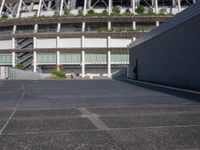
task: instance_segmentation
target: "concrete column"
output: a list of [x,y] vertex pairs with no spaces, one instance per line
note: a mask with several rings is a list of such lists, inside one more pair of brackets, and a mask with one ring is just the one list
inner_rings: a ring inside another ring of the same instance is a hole
[[[57,71],[60,71],[60,51],[57,51],[56,55],[57,57]],[[57,36],[56,45],[57,48],[60,48],[60,38],[61,37]]]
[[159,25],[159,21],[156,21],[156,27],[160,26]]
[[[86,51],[82,50],[81,56],[81,60],[82,74],[83,79],[85,76],[85,52]],[[85,38],[83,35],[81,38],[81,48],[84,48],[85,44]]]
[[[111,52],[112,51],[108,50],[107,57],[107,64],[108,74],[108,78],[111,78],[112,75],[111,70]],[[111,38],[112,37],[108,36],[107,43],[107,48],[109,49],[111,46]]]
[[111,15],[112,11],[112,0],[109,0],[108,7],[108,14]]
[[[158,0],[153,1],[155,2],[155,12],[157,16],[159,13],[158,4]],[[159,21],[156,21],[156,27],[160,26],[159,25]]]
[[38,29],[38,24],[35,24],[34,29],[34,33],[37,33]]
[[12,52],[12,67],[14,68],[16,66],[15,53],[16,52]]
[[132,2],[132,13],[135,14],[135,0],[130,1]]
[[133,30],[136,30],[136,22],[134,20],[132,23]]
[[57,32],[60,32],[61,28],[61,23],[58,23],[57,28]]
[[16,32],[17,26],[15,24],[13,27],[13,34],[17,33]]
[[36,72],[37,72],[37,54],[35,50],[33,53],[33,71]]
[[84,0],[84,4],[83,15],[85,16],[87,13],[87,0]]
[[61,0],[60,8],[59,13],[60,17],[62,14],[63,8],[64,0]]
[[132,40],[132,42],[136,41],[136,37],[133,37]]
[[[15,67],[16,65],[16,60],[15,57],[16,59],[15,53],[16,52],[12,52],[12,67]],[[12,38],[12,49],[15,49],[16,48],[15,43],[15,38]]]
[[111,30],[111,22],[108,22],[108,30]]
[[84,22],[82,22],[82,32],[85,32],[86,23]]
[[158,14],[159,14],[158,4],[158,0],[155,0],[155,13]]
[[111,51],[109,49],[108,54],[108,63],[107,61],[108,65],[108,78],[111,78],[112,74],[111,76]]
[[91,6],[92,2],[91,4],[92,0],[88,0],[88,8],[91,9]]
[[86,51],[82,50],[81,59],[82,57],[81,67],[82,65],[82,76],[84,79],[85,75],[85,52]]
[[19,3],[17,12],[16,17],[17,18],[19,18],[20,13],[22,4],[22,2],[24,0],[20,0]]
[[40,0],[39,3],[39,5],[37,13],[37,17],[41,16],[40,15],[42,3],[42,0]]
[[1,16],[5,2],[5,0],[2,0],[1,6],[0,9],[0,18]]
[[181,12],[181,0],[177,0],[178,2],[178,12]]
[[57,63],[57,71],[60,71],[60,51],[57,51],[56,55],[57,57],[57,61],[56,59]]
[[36,37],[33,37],[33,48],[37,48],[37,41]]

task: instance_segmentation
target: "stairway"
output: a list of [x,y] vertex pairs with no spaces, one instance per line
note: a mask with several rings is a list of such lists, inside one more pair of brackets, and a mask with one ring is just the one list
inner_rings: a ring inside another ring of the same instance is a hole
[[[25,70],[31,70],[32,66],[33,58],[33,52],[29,52],[23,51],[25,52],[20,52],[16,53],[16,63],[19,64],[23,64],[25,68]],[[24,49],[33,48],[33,39],[31,38],[25,38],[23,39],[17,39],[16,42],[16,48],[18,49],[22,49],[22,50]]]

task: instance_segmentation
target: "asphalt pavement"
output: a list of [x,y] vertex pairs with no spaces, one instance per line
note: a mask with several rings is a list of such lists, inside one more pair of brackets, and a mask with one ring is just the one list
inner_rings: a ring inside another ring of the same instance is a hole
[[138,83],[125,80],[63,80],[53,81],[55,80],[15,81],[10,81],[0,81],[0,150],[200,150],[200,93],[166,88],[142,83]]

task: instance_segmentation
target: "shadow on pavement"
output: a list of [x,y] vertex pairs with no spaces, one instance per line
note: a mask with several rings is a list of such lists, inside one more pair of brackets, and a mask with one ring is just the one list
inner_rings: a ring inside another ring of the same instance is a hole
[[165,87],[161,87],[153,85],[151,85],[143,83],[136,82],[128,80],[126,77],[121,77],[117,78],[113,78],[113,80],[119,81],[125,83],[135,86],[141,87],[146,89],[151,90],[158,92],[160,92],[174,96],[186,99],[200,103],[200,94],[191,92],[189,91],[182,91],[174,89],[170,89],[166,87],[165,89]]

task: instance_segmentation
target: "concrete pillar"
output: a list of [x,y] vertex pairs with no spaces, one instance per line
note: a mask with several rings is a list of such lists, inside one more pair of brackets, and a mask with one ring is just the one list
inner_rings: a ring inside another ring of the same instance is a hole
[[133,30],[136,30],[136,22],[134,20],[132,23]]
[[57,28],[57,32],[60,32],[61,28],[61,23],[58,23]]
[[178,2],[178,12],[181,12],[181,0],[177,0]]
[[0,18],[1,16],[5,2],[5,0],[2,0],[1,6],[0,9]]
[[[16,59],[15,52],[12,52],[12,67],[15,67],[16,65]],[[15,49],[16,48],[15,43],[15,38],[12,38],[12,49]]]
[[84,4],[83,15],[85,16],[87,13],[87,0],[84,0]]
[[156,21],[156,27],[160,26],[159,25],[159,21]]
[[86,23],[84,22],[82,22],[82,32],[85,32]]
[[108,30],[111,30],[111,22],[108,22]]
[[41,16],[40,15],[42,3],[42,0],[40,0],[39,3],[39,5],[37,13],[37,17]]
[[[81,60],[82,74],[83,79],[85,76],[85,52],[86,51],[82,50],[81,56]],[[83,35],[81,38],[81,48],[84,48],[85,44],[85,38]]]
[[172,5],[175,6],[176,4],[176,0],[172,0]]
[[[57,71],[60,71],[60,51],[56,51],[58,52],[56,53],[57,59],[56,58],[57,62]],[[60,48],[60,38],[61,37],[57,36],[56,45],[57,48]]]
[[33,37],[33,48],[37,48],[37,41],[36,37]]
[[111,51],[108,51],[108,78],[111,78],[112,74],[111,73]]
[[37,54],[35,50],[33,53],[33,71],[36,72],[37,72]]
[[108,14],[111,15],[112,11],[112,0],[109,0],[108,7]]
[[34,29],[34,33],[37,33],[38,29],[38,24],[35,24]]
[[132,40],[132,42],[136,41],[136,37],[133,37]]
[[61,0],[60,8],[59,13],[60,17],[62,14],[63,8],[64,0]]
[[57,63],[57,71],[60,71],[60,51],[57,51],[56,55],[57,57],[57,61],[56,59]]
[[135,0],[130,1],[132,2],[132,13],[135,14]]
[[85,75],[85,52],[86,51],[82,50],[81,59],[82,57],[81,67],[82,65],[82,76],[84,79]]
[[158,6],[158,0],[155,0],[155,12],[158,16],[159,13]]
[[[108,73],[108,78],[111,78],[112,74],[111,71],[111,52],[112,51],[108,50],[107,57],[107,67],[108,71],[107,69]],[[112,37],[108,36],[107,43],[107,48],[109,49],[111,46],[111,38]]]
[[88,0],[88,8],[91,9],[92,0]]
[[16,65],[15,52],[12,52],[12,67],[14,68]]
[[17,26],[15,24],[13,27],[13,34],[17,33],[16,32]]
[[48,10],[51,10],[52,5],[52,1],[49,1],[48,4],[47,8],[48,6]]
[[18,10],[17,11],[16,18],[19,18],[20,13],[21,9],[22,3],[23,0],[20,0],[19,3]]

